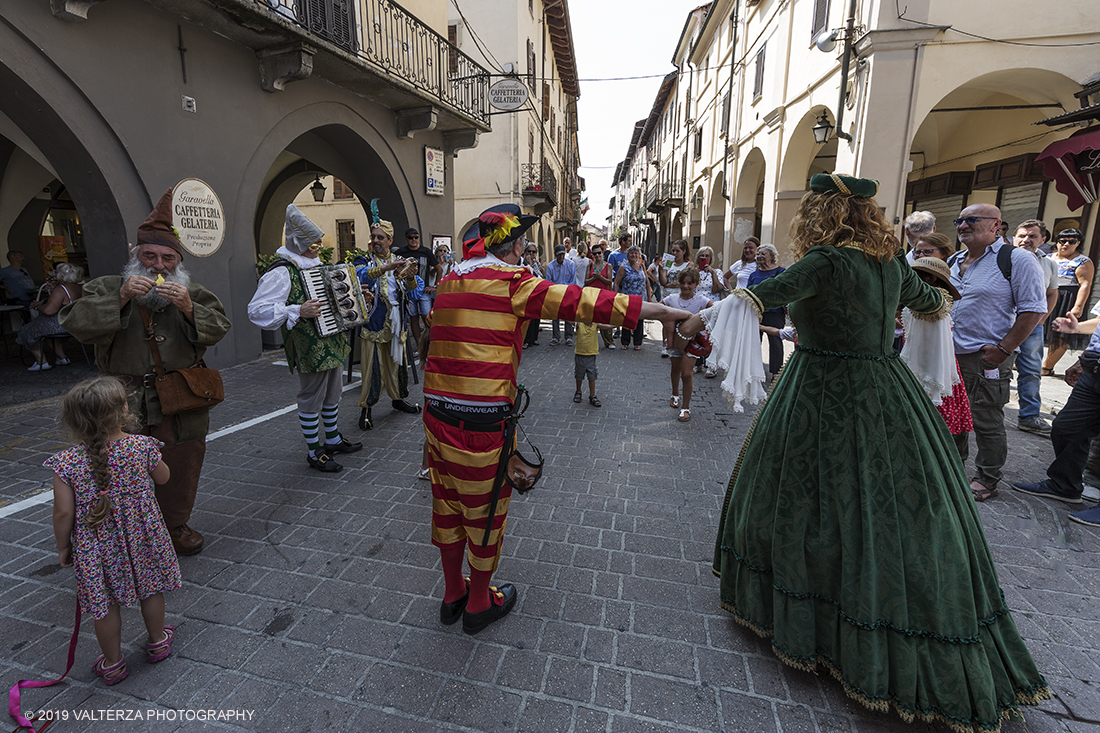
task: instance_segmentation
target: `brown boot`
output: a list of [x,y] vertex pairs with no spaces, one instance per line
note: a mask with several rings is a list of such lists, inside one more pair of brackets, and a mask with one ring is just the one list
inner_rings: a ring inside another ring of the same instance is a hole
[[204,539],[202,535],[196,531],[190,528],[186,523],[170,530],[170,534],[175,551],[179,555],[187,556],[197,554],[202,551],[204,543]]

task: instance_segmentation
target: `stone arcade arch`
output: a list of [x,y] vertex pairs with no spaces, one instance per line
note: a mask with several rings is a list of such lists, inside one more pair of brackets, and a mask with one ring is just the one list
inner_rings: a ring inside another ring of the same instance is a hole
[[838,145],[836,136],[822,144],[815,141],[812,129],[824,111],[831,125],[835,123],[835,119],[826,106],[816,106],[807,111],[793,128],[788,138],[788,145],[781,164],[775,206],[773,237],[774,243],[779,250],[782,260],[789,252],[789,230],[800,201],[808,189],[808,180],[813,173],[832,172],[835,168]]
[[744,157],[733,199],[733,230],[730,237],[740,245],[749,236],[761,237],[762,225],[763,191],[766,171],[766,161],[760,148],[754,148]]
[[[241,288],[254,288],[256,253],[272,253],[281,243],[286,207],[316,174],[331,174],[343,181],[356,195],[362,206],[369,207],[370,199],[379,198],[381,216],[394,224],[395,236],[419,218],[413,191],[388,143],[370,121],[347,106],[336,102],[320,102],[297,109],[286,116],[265,135],[245,168],[235,199],[236,210],[243,214],[229,224],[227,235],[254,243],[252,253],[238,248],[230,257],[230,281]],[[335,232],[327,232],[335,245]]]
[[[82,228],[92,275],[119,271],[127,256],[127,241],[133,237],[125,222],[141,222],[153,205],[130,154],[107,121],[68,76],[46,56],[42,49],[8,25],[0,23],[0,47],[6,48],[0,66],[0,135],[9,149],[3,168],[23,154],[40,165],[39,178],[48,174],[62,183],[73,200]],[[42,188],[31,189],[29,182],[3,177],[6,194],[0,220],[10,226]]]
[[725,230],[725,224],[726,202],[724,196],[724,175],[722,171],[718,171],[713,179],[707,207],[704,245],[711,247],[716,257],[715,268],[719,269],[725,262],[729,261],[729,254],[726,250],[728,241]]
[[[1068,132],[1032,124],[1061,111],[1055,105],[1072,110],[1078,103],[1073,95],[1081,85],[1058,71],[1034,68],[1014,68],[983,73],[964,81],[939,99],[926,102],[930,107],[921,115],[909,149],[912,166],[910,194],[901,193],[905,199],[901,217],[915,208],[930,210],[938,217],[940,230],[949,235],[955,234],[947,221],[965,205],[982,202],[1000,205],[1009,227],[1026,218],[1043,218],[1050,222],[1081,213],[1069,210],[1064,196],[1031,171],[1020,168],[1018,176],[1005,175],[1011,166],[985,165],[1036,153]],[[923,179],[949,179],[951,186],[919,185]],[[999,107],[1027,107],[1033,105],[1050,106],[1010,109],[993,109]]]
[[692,197],[689,225],[689,230],[685,238],[689,245],[693,261],[697,248],[702,245],[703,221],[703,217],[704,211],[703,207],[704,195],[704,188],[700,185],[696,187]]

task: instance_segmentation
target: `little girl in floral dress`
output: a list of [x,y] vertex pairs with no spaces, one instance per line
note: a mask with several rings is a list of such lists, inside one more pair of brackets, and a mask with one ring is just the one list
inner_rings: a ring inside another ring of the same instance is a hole
[[54,471],[53,525],[60,566],[75,567],[80,611],[94,615],[94,629],[102,652],[92,669],[108,686],[120,682],[130,674],[121,651],[121,626],[120,605],[132,606],[139,603],[148,634],[147,662],[159,662],[170,655],[174,627],[165,625],[164,591],[181,587],[180,568],[154,494],[154,483],[162,484],[169,479],[169,468],[161,459],[161,442],[149,436],[131,435],[124,431],[133,422],[123,385],[116,378],[102,377],[79,382],[66,396],[62,404],[62,421],[82,443],[51,457],[44,465]]

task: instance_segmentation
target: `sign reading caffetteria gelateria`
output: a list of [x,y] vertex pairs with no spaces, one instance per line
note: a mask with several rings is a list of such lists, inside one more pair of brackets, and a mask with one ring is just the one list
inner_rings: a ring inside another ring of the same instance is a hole
[[506,111],[512,111],[518,109],[524,105],[528,98],[528,88],[521,80],[513,78],[506,78],[495,83],[489,88],[488,100],[490,105],[496,109]]
[[218,250],[224,240],[225,226],[224,210],[220,201],[209,185],[199,179],[189,178],[179,182],[173,189],[172,201],[173,223],[177,230],[181,243],[187,252],[198,257],[210,256]]

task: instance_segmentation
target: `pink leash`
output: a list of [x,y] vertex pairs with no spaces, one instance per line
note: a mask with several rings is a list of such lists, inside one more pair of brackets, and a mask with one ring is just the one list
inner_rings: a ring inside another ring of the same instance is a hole
[[65,672],[61,677],[53,681],[19,680],[9,691],[9,714],[17,720],[18,726],[17,731],[25,727],[33,729],[32,721],[23,716],[20,711],[20,693],[23,688],[34,688],[51,686],[60,682],[64,679],[73,667],[81,620],[80,606],[78,601],[76,608],[74,627],[69,647],[67,665]]

